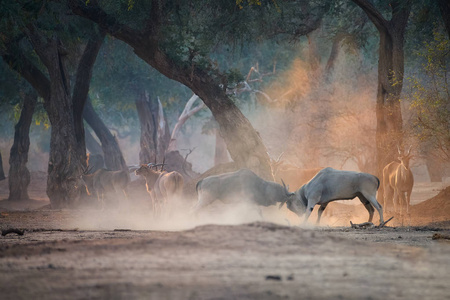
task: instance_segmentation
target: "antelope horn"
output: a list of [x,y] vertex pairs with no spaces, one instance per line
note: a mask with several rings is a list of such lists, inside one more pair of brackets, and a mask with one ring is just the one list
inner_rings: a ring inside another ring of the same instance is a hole
[[281,180],[283,185],[285,189],[289,192],[289,186],[286,186],[286,185],[283,180],[282,178]]

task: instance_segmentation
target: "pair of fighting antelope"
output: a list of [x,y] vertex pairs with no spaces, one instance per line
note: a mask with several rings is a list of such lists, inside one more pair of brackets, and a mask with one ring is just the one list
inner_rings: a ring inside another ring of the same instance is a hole
[[[380,217],[380,225],[384,225],[383,211],[381,206],[376,199],[376,194],[381,182],[376,176],[366,173],[337,170],[330,168],[323,168],[311,180],[294,192],[290,192],[282,180],[282,185],[275,182],[264,180],[248,169],[244,169],[234,172],[207,177],[199,181],[196,186],[198,200],[192,210],[195,212],[217,200],[228,203],[241,199],[246,199],[259,206],[269,206],[279,204],[280,209],[285,203],[287,208],[300,217],[304,215],[304,223],[308,219],[315,206],[320,205],[317,221],[319,223],[323,212],[329,203],[336,200],[348,200],[358,197],[369,213],[369,222],[372,222],[375,207]],[[413,180],[412,174],[409,168],[409,161],[411,157],[410,150],[404,155],[398,148],[400,163],[394,162],[387,165],[383,171],[383,182],[385,203],[394,194],[394,210],[398,201],[404,202],[408,213]],[[157,199],[162,199],[166,203],[172,196],[181,194],[183,185],[183,177],[177,172],[165,172],[154,170],[155,164],[142,165],[136,172],[137,175],[142,175],[146,178],[147,190],[151,193],[154,205],[158,203]]]

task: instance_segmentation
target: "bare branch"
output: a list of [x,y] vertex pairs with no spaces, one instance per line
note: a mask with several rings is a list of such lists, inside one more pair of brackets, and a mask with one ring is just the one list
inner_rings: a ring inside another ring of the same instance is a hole
[[182,127],[187,120],[193,115],[199,111],[204,108],[205,105],[202,101],[200,104],[193,108],[192,107],[195,101],[200,98],[198,96],[194,94],[187,102],[183,111],[178,119],[178,121],[174,127],[169,144],[168,149],[167,147],[167,152],[176,151],[177,147],[176,142],[177,137]]

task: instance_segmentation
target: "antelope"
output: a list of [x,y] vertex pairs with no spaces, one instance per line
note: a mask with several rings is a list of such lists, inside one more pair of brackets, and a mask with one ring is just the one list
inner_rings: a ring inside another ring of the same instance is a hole
[[135,172],[136,175],[145,177],[147,191],[150,195],[152,203],[152,208],[155,215],[161,215],[163,208],[175,198],[180,197],[183,189],[184,183],[183,177],[180,173],[175,171],[171,172],[163,171],[163,166],[159,172],[156,167],[165,164],[156,164],[151,163],[147,164],[142,164]]
[[[366,173],[336,170],[328,167],[318,172],[317,175],[295,192],[296,196],[293,201],[286,201],[287,208],[301,217],[304,213],[304,224],[307,221],[315,205],[320,205],[316,224],[320,224],[320,219],[323,212],[329,203],[336,200],[351,200],[357,196],[369,213],[369,222],[371,222],[374,214],[374,207],[378,211],[380,218],[380,225],[384,224],[382,206],[376,201],[376,194],[380,184],[379,180],[376,176]],[[279,206],[281,207],[284,203]]]
[[103,168],[98,170],[93,173],[89,174],[89,169],[82,174],[81,176],[85,184],[87,191],[89,195],[96,193],[97,199],[100,204],[103,210],[105,206],[105,196],[112,197],[112,195],[116,195],[122,192],[127,199],[127,194],[126,190],[129,183],[130,179],[128,172],[124,170],[113,171],[104,169]]
[[402,214],[405,207],[406,213],[409,214],[410,198],[414,182],[414,178],[409,165],[410,159],[412,158],[411,151],[411,146],[406,154],[403,154],[398,146],[398,150],[400,163],[394,161],[385,166],[383,170],[383,178],[384,198],[385,206],[388,207],[387,203],[391,198],[393,202],[394,212]]
[[199,181],[196,186],[198,197],[198,201],[191,211],[194,213],[217,200],[227,203],[232,203],[233,201],[246,200],[259,206],[268,206],[289,201],[295,198],[295,194],[289,192],[287,187],[274,182],[264,180],[248,169],[242,169],[235,172],[226,173],[207,177]]

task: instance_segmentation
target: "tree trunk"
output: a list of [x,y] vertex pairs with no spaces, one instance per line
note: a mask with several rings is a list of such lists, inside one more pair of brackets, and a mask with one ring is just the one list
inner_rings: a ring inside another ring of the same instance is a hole
[[220,134],[226,142],[228,150],[233,160],[239,168],[248,168],[252,170],[257,174],[267,180],[273,180],[269,158],[266,148],[262,142],[261,138],[249,121],[235,105],[222,89],[220,88],[218,83],[209,82],[205,74],[205,78],[201,76],[193,76],[191,87],[193,90],[204,102],[211,111],[215,119],[219,125]]
[[311,32],[312,33],[307,34],[308,46],[308,59],[310,67],[310,71],[309,74],[310,78],[310,82],[313,87],[317,87],[319,83],[321,76],[321,69],[320,65],[321,63],[321,59],[316,41],[321,30],[317,28],[316,30]]
[[224,140],[220,135],[219,129],[215,129],[215,148],[214,165],[217,166],[215,165],[223,164],[229,162],[228,153],[226,144]]
[[154,118],[157,122],[156,142],[157,148],[157,160],[160,162],[166,161],[166,151],[168,148],[171,138],[170,132],[168,124],[166,115],[163,109],[162,104],[158,96],[157,101],[157,114],[154,114]]
[[396,159],[398,152],[397,146],[402,146],[402,140],[403,136],[402,127],[402,116],[400,102],[400,96],[402,88],[403,74],[403,54],[403,36],[401,39],[386,32],[380,32],[380,42],[378,72],[378,85],[376,110],[377,122],[376,140],[377,150],[377,175],[381,176],[383,168],[388,164]]
[[447,33],[450,39],[450,2],[447,0],[438,0],[438,2],[442,18],[444,22],[444,24],[446,28]]
[[140,139],[140,145],[139,160],[141,164],[158,163],[157,153],[156,126],[156,122],[153,115],[152,110],[155,107],[151,105],[149,97],[147,92],[143,90],[140,90],[135,101],[136,108],[137,110],[140,123],[140,128],[141,132]]
[[92,135],[89,130],[86,130],[85,128],[85,141],[87,150],[92,154],[97,155],[102,155],[103,157],[103,152],[102,147]]
[[47,193],[53,208],[73,207],[79,199],[81,182],[79,176],[82,172],[82,166],[85,165],[85,161],[80,154],[74,122],[73,105],[70,95],[70,90],[68,74],[64,67],[65,55],[58,38],[52,37],[51,39],[45,38],[38,32],[34,26],[30,25],[27,32],[34,49],[44,65],[46,66],[50,78],[49,97],[43,99],[46,101],[44,105],[51,124],[51,131],[50,150],[48,168]]
[[51,94],[49,103],[46,107],[47,112],[51,125],[51,132],[50,149],[48,169],[47,194],[53,208],[74,207],[79,198],[81,184],[79,181],[79,176],[82,172],[81,168],[85,163],[80,154],[78,144],[76,137],[72,109],[72,101],[69,95],[69,90],[66,84],[63,75],[59,67],[49,71],[51,79]]
[[139,91],[135,102],[140,122],[141,135],[140,142],[141,149],[139,155],[141,165],[142,164],[146,164],[150,162],[162,163],[165,159],[165,154],[170,142],[170,132],[163,108],[159,98],[151,99],[146,91]]
[[1,150],[0,153],[0,181],[6,179],[4,172],[3,164],[2,159]]
[[29,131],[32,120],[32,118],[37,100],[37,94],[34,92],[25,94],[23,106],[19,120],[15,127],[14,142],[10,152],[10,157],[9,162],[10,166],[9,175],[9,191],[10,191],[8,200],[14,201],[17,200],[28,200],[29,198],[27,189],[30,182],[30,173],[26,166],[28,159],[28,154],[30,142],[29,135]]
[[[376,139],[377,155],[377,175],[381,178],[383,168],[389,163],[397,159],[397,146],[402,146],[402,140],[403,136],[402,127],[402,116],[400,102],[400,95],[402,90],[404,67],[404,52],[403,48],[405,31],[411,8],[411,1],[391,1],[392,19],[388,21],[382,15],[368,0],[352,0],[365,11],[369,18],[376,27],[380,35],[379,53],[378,74],[378,84],[376,110],[377,124]],[[382,189],[378,194],[379,200],[382,200]]]
[[427,155],[426,158],[426,165],[429,175],[431,183],[432,182],[442,182],[443,172],[444,174],[444,168],[443,163],[438,160],[432,155]]
[[84,107],[83,116],[86,121],[90,126],[100,140],[105,162],[106,168],[110,170],[123,170],[128,169],[119,146],[117,141],[95,111],[89,98]]
[[26,68],[20,71],[44,98],[44,105],[51,124],[50,154],[48,168],[47,193],[53,208],[74,207],[79,199],[82,184],[80,176],[86,164],[86,152],[84,138],[84,128],[80,119],[88,89],[93,65],[104,36],[94,34],[87,44],[79,63],[75,80],[75,85],[73,98],[71,94],[69,75],[65,67],[67,52],[57,36],[47,37],[42,34],[33,23],[29,23],[24,30],[41,62],[47,69],[49,79],[28,61],[24,60]]
[[330,82],[334,68],[336,60],[338,57],[341,46],[341,42],[344,38],[346,34],[340,33],[334,37],[331,50],[330,53],[324,72],[324,78],[326,82]]
[[83,119],[84,108],[88,97],[88,93],[92,75],[93,67],[98,53],[105,37],[105,33],[102,29],[98,34],[96,30],[94,30],[86,45],[77,67],[72,98],[73,108],[73,115],[76,138],[78,145],[78,149],[81,161],[86,158],[86,152],[85,135]]
[[185,179],[185,182],[187,182],[189,178],[195,178],[200,174],[198,174],[192,170],[192,166],[191,163],[187,162],[185,158],[179,153],[180,152],[176,150],[174,151],[167,151],[166,154],[165,165],[164,169],[168,171],[176,171],[182,174]]

